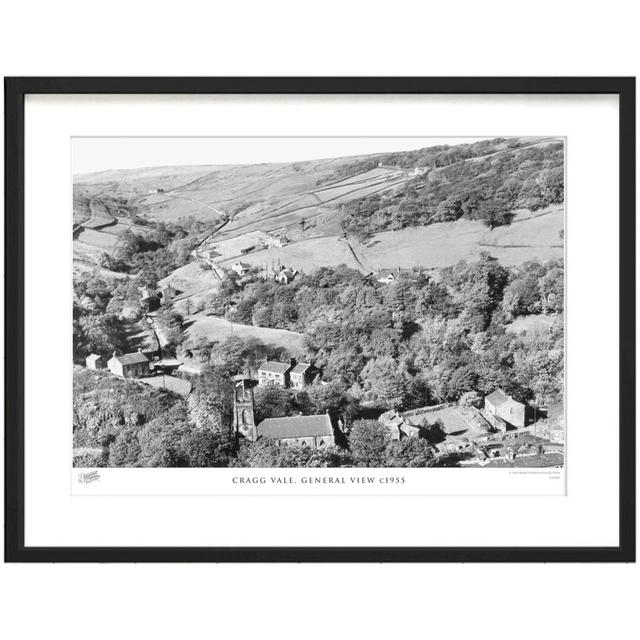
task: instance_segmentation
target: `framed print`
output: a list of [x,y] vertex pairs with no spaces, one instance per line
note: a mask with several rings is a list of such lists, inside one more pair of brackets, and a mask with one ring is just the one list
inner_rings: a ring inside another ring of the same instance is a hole
[[6,558],[10,561],[259,561],[264,562],[635,561],[635,80],[631,78],[9,78],[5,80],[6,370]]

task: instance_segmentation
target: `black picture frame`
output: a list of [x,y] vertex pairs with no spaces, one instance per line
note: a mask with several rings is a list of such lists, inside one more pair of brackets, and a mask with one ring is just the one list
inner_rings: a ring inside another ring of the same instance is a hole
[[[5,561],[10,562],[634,562],[636,534],[635,445],[635,77],[247,77],[5,77],[5,472]],[[24,101],[27,94],[615,94],[619,96],[620,278],[620,332],[619,545],[610,547],[274,547],[80,547],[26,547],[24,540],[24,259],[25,255],[24,212]]]

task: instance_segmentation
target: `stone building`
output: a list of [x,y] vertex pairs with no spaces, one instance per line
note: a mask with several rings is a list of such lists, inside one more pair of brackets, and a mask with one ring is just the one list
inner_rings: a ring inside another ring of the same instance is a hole
[[148,357],[139,349],[137,352],[119,355],[114,351],[113,356],[107,363],[108,368],[111,373],[125,378],[136,377],[144,377],[150,375],[150,362]]
[[290,372],[290,387],[296,389],[302,389],[310,385],[319,373],[311,364],[302,362],[295,365]]
[[279,444],[298,445],[305,445],[315,449],[320,449],[331,445],[335,445],[336,439],[334,428],[330,417],[328,413],[316,415],[284,417],[280,418],[269,418],[264,420],[256,427],[257,439],[273,440]]
[[233,271],[239,276],[244,276],[251,269],[251,265],[247,263],[239,261],[232,264],[231,269]]
[[238,436],[247,438],[252,441],[257,439],[254,412],[254,403],[253,388],[255,385],[255,381],[247,376],[239,375],[234,377],[234,433]]
[[504,421],[509,425],[516,428],[520,428],[526,426],[526,405],[515,400],[501,389],[498,389],[485,397],[484,407],[485,411],[490,417],[494,417],[494,426],[500,429],[500,421]]
[[288,362],[268,361],[261,365],[257,372],[258,376],[258,382],[259,386],[273,386],[288,387],[290,382],[290,372],[295,367],[296,363],[295,359],[290,359]]

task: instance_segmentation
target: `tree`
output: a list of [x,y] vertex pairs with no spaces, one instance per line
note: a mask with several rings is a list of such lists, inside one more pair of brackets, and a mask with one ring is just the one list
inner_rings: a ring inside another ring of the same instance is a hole
[[298,412],[299,408],[297,404],[294,391],[277,386],[271,386],[263,387],[259,386],[254,389],[255,418],[258,423],[266,418],[290,416]]
[[91,353],[95,353],[110,357],[114,351],[124,352],[127,348],[127,335],[123,324],[114,314],[100,314],[94,315],[90,314],[81,317],[78,322],[77,332],[75,336],[74,345],[79,356],[83,357]]
[[404,405],[408,394],[410,378],[406,372],[400,368],[397,362],[389,357],[370,359],[362,370],[360,377],[366,397],[385,406],[396,408]]
[[200,429],[196,429],[187,433],[182,439],[180,443],[184,456],[188,462],[188,467],[225,467],[229,465],[233,449],[231,439],[221,437],[219,434]]
[[481,408],[483,404],[483,395],[476,391],[469,391],[462,394],[459,400],[459,404],[463,407],[470,407]]
[[157,314],[155,322],[156,331],[160,337],[163,350],[174,355],[177,349],[181,344],[184,338],[182,330],[183,318],[180,314],[174,311],[170,307],[165,307]]
[[385,466],[405,468],[412,467],[425,467],[433,458],[433,451],[432,447],[427,440],[413,437],[408,437],[391,443],[387,446]]
[[483,331],[489,326],[492,314],[502,300],[503,291],[508,281],[509,273],[497,260],[486,252],[482,252],[478,261],[473,263],[462,261],[453,266],[443,270],[443,283],[450,288],[453,294],[453,301],[462,309],[461,320],[467,329],[471,331]]
[[391,441],[391,436],[386,427],[376,420],[361,420],[355,420],[349,436],[349,448],[356,466],[363,467],[381,467],[386,466],[387,460],[387,447]]
[[564,269],[561,261],[555,261],[550,267],[546,274],[539,280],[539,287],[542,309],[544,313],[558,313],[563,311],[564,307]]
[[126,428],[119,433],[109,447],[108,465],[111,467],[134,467],[139,466],[139,462],[141,450],[137,430],[133,428]]
[[349,454],[333,446],[317,450],[305,445],[280,445],[270,440],[252,443],[243,440],[233,466],[244,467],[256,467],[260,468],[271,467],[281,468],[312,467],[316,468],[323,467],[337,467],[350,464]]
[[204,369],[201,375],[196,378],[193,389],[187,401],[190,420],[199,428],[226,437],[230,434],[233,416],[233,399],[234,389],[233,384],[224,368],[210,365]]

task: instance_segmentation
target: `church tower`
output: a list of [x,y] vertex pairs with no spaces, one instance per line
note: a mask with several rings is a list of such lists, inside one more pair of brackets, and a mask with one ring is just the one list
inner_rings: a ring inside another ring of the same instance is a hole
[[254,401],[253,388],[255,385],[255,381],[247,376],[240,375],[234,377],[234,431],[236,438],[243,437],[253,441],[257,438],[254,414]]

